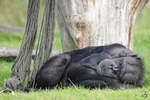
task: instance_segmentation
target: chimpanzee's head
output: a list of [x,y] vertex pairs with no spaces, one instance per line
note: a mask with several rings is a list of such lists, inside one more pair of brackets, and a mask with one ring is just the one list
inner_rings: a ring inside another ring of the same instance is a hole
[[120,80],[121,81],[125,83],[133,84],[138,86],[142,86],[144,82],[144,70],[141,58],[136,55],[133,55],[129,57],[123,57],[115,59],[114,60],[114,61],[120,69],[117,74],[118,74],[118,76]]
[[141,58],[136,55],[131,55],[133,56],[123,57],[116,58],[110,59],[105,59],[98,64],[97,68],[97,72],[102,75],[105,76],[112,78],[118,78],[122,83],[129,84],[134,84],[136,86],[142,86],[144,82],[144,70]]

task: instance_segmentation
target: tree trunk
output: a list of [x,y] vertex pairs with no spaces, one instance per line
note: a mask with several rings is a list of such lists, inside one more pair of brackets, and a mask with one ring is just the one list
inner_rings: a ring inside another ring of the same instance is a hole
[[39,51],[38,49],[36,60],[35,58],[34,68],[32,72],[29,77],[28,82],[28,86],[26,86],[30,88],[33,87],[35,78],[38,71],[45,62],[50,58],[53,42],[54,37],[55,21],[55,0],[46,0],[45,3],[45,7],[44,12],[43,23],[42,21],[43,25],[41,27],[42,37],[40,47]]
[[129,49],[133,49],[133,48],[134,27],[137,16],[141,11],[144,6],[147,2],[149,0],[57,0],[56,6],[57,8],[57,16],[60,29],[61,33],[61,38],[62,42],[63,50],[66,51],[78,48],[82,48],[88,46],[93,46],[104,45],[114,43],[120,43],[129,48]]
[[[11,78],[5,82],[3,89],[12,91],[13,90],[24,90],[23,83],[27,74],[28,73],[29,73],[28,82],[28,87],[32,87],[33,83],[34,85],[34,80],[37,72],[40,67],[50,58],[53,54],[51,54],[52,47],[54,35],[55,23],[55,0],[45,0],[45,6],[43,19],[41,28],[40,32],[39,41],[40,46],[38,46],[35,59],[34,68],[31,74],[30,72],[29,74],[31,61],[32,56],[32,52],[34,47],[35,41],[38,25],[38,17],[40,5],[40,0],[29,0],[28,6],[28,10],[27,21],[25,32],[22,44],[18,55],[15,62],[12,67],[12,71]],[[56,51],[55,54],[60,52],[61,51]]]
[[22,89],[22,86],[26,76],[29,71],[31,62],[33,47],[34,49],[35,39],[36,35],[38,26],[38,17],[40,5],[40,0],[29,0],[28,5],[27,20],[26,27],[23,40],[22,43],[19,53],[19,54],[16,59],[12,67],[12,69],[11,78],[6,81],[4,85],[3,89],[14,90]]

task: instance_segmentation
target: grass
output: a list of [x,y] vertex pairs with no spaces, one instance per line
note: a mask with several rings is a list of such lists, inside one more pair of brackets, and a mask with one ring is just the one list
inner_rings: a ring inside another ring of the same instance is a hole
[[3,47],[7,48],[5,47],[12,48],[19,48],[21,44],[22,39],[22,35],[14,34],[7,33],[1,32],[0,33],[0,45],[1,49]]
[[[22,34],[17,34],[5,33],[0,31],[0,48],[20,48],[23,36]],[[53,49],[57,50],[55,49],[61,49],[61,45],[60,36],[58,30],[57,31],[56,29],[54,42]],[[37,40],[36,43],[37,45]]]
[[23,8],[27,8],[27,0],[20,0],[22,1],[18,0],[0,0],[0,20],[1,24],[3,24],[15,26],[24,26],[26,21],[26,9],[21,9]]
[[145,7],[144,10],[143,10],[141,15],[140,15],[136,24],[135,30],[134,45],[134,52],[138,54],[142,57],[144,63],[145,69],[146,74],[145,75],[146,78],[145,85],[147,88],[150,84],[150,61],[149,63],[150,59],[150,22],[148,20],[150,19],[150,15],[149,10],[150,12],[150,7]]
[[142,29],[138,31],[136,29],[136,35],[135,36],[134,43],[135,49],[134,47],[134,52],[138,54],[142,57],[144,63],[146,75],[146,80],[145,84],[146,86],[150,85],[150,78],[147,77],[150,77],[150,61],[149,63],[150,59],[150,28],[148,29]]
[[11,61],[6,60],[2,59],[0,59],[0,68],[1,66],[0,73],[0,91],[4,83],[4,81],[8,79],[10,75],[11,71],[11,66],[13,62]]
[[7,97],[7,100],[85,100],[86,97],[86,100],[127,100],[128,97],[128,100],[149,100],[147,96],[149,92],[148,93],[147,88],[139,89],[120,90],[112,90],[108,89],[104,90],[94,89],[96,90],[91,90],[80,87],[79,88],[67,87],[69,88],[61,89],[56,89],[49,91],[42,91],[26,93],[16,93],[12,94],[8,93],[4,94],[0,94],[0,100],[5,100]]
[[[0,93],[0,100],[27,100],[29,99],[44,100],[48,99],[53,100],[57,99],[60,100],[85,100],[83,99],[92,100],[118,100],[116,99],[123,100],[150,100],[150,61],[150,24],[149,20],[150,16],[149,10],[150,12],[150,7],[145,7],[142,13],[138,19],[135,29],[134,48],[134,52],[140,55],[143,59],[146,75],[146,80],[143,88],[139,89],[116,90],[112,90],[108,89],[102,90],[97,89],[93,90],[86,89],[81,87],[77,88],[73,87],[69,87],[64,89],[56,89],[48,91],[41,91],[26,93],[21,92],[13,93]],[[26,8],[27,4],[27,0],[21,0],[23,1],[17,0],[0,0],[0,21],[1,23],[8,24],[14,26],[24,26],[25,24],[25,20],[26,10],[20,8]],[[21,44],[21,41],[23,36],[21,35],[0,32],[0,47],[19,48]],[[4,81],[7,80],[10,76],[11,71],[11,67],[12,65],[14,60],[10,60],[0,59],[0,89],[1,91]],[[57,29],[55,35],[54,45],[53,49],[61,49],[59,32]],[[10,14],[10,9],[14,11],[15,10],[19,10],[14,13],[11,13],[11,17]],[[9,4],[9,9],[2,9],[8,7]],[[148,97],[144,96],[148,95]]]

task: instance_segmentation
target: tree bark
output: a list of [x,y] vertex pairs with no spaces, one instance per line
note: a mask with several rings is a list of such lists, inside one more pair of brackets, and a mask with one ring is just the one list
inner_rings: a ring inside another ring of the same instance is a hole
[[[5,90],[9,90],[13,91],[14,90],[24,90],[23,83],[27,74],[28,72],[29,74],[28,79],[28,87],[32,87],[34,83],[34,81],[36,74],[40,68],[50,57],[51,56],[53,56],[53,54],[51,55],[52,46],[53,42],[55,26],[55,0],[46,0],[45,3],[44,15],[40,32],[39,40],[40,47],[38,44],[38,46],[35,59],[34,67],[32,73],[29,73],[30,71],[30,67],[32,55],[32,52],[34,47],[36,35],[38,27],[38,17],[40,5],[40,0],[29,0],[28,6],[27,21],[25,32],[22,44],[18,55],[12,67],[12,71],[11,78],[6,81],[3,88]],[[59,50],[58,52],[54,52],[56,53],[60,52]]]
[[40,48],[37,53],[37,57],[35,59],[34,68],[32,72],[29,77],[28,82],[28,86],[26,86],[30,88],[34,86],[34,82],[36,75],[38,71],[45,62],[50,58],[53,42],[54,37],[55,23],[55,0],[46,0],[45,3],[45,8],[44,13],[43,24],[41,28],[42,36],[40,47]]
[[40,0],[29,0],[28,4],[27,19],[26,27],[22,43],[19,53],[19,54],[16,59],[12,67],[12,69],[11,78],[6,81],[4,85],[3,89],[13,90],[17,90],[22,89],[23,83],[28,72],[29,72],[31,62],[33,47],[34,49],[35,39],[36,35],[38,26],[38,17],[40,5]]
[[137,16],[141,11],[144,6],[148,1],[149,0],[57,0],[56,6],[57,8],[57,17],[61,33],[61,37],[63,49],[65,51],[67,51],[78,48],[82,48],[88,46],[94,46],[110,44],[115,43],[120,43],[129,48],[129,49],[133,49],[133,48],[134,27]]

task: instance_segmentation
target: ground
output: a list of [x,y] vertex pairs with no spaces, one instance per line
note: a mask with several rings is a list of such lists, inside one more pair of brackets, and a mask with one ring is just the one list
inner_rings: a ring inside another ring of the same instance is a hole
[[[41,91],[26,93],[19,92],[15,93],[0,93],[0,100],[26,100],[30,99],[37,100],[42,100],[49,99],[56,100],[54,99],[63,100],[85,100],[83,99],[90,100],[117,100],[115,99],[124,100],[150,100],[150,49],[150,23],[149,18],[150,20],[150,15],[149,10],[150,12],[150,7],[148,6],[146,7],[145,7],[138,19],[135,29],[134,46],[134,53],[138,54],[142,57],[145,69],[146,75],[145,83],[143,88],[133,89],[129,89],[123,90],[125,89],[117,90],[113,90],[109,89],[101,90],[99,89],[91,90],[80,87],[79,88],[75,87],[70,87],[62,89],[57,89],[46,91]],[[22,0],[22,3],[18,0],[14,0],[8,1],[10,0],[4,0],[4,2],[0,1],[0,23],[4,24],[8,24],[14,26],[24,26],[25,24],[25,9],[21,9],[21,8],[25,8],[27,4],[26,1],[28,0]],[[23,35],[21,34],[19,35],[1,32],[0,33],[0,47],[19,48],[20,46]],[[14,59],[0,59],[0,90],[1,92],[4,81],[8,79],[10,77],[11,69]],[[58,28],[56,30],[54,48],[52,49],[61,49]],[[9,5],[11,9],[2,9],[8,7],[5,5]],[[17,12],[10,14],[11,10],[15,10]],[[20,5],[18,6],[15,4],[19,3]]]

